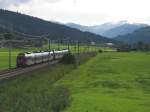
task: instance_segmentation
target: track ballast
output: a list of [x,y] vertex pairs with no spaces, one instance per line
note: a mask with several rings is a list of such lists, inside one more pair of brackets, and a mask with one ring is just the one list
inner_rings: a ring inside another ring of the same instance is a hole
[[15,76],[24,74],[35,70],[38,69],[45,67],[49,65],[52,65],[58,63],[58,61],[53,61],[51,62],[50,62],[39,64],[32,66],[24,68],[17,68],[9,71],[5,71],[0,73],[0,80],[7,79],[8,79]]

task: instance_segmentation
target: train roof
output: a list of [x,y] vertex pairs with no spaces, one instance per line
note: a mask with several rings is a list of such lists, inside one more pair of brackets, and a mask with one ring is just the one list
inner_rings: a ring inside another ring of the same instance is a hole
[[49,53],[52,54],[54,53],[52,52],[57,53],[65,53],[69,51],[70,50],[63,50],[59,51],[53,51],[47,52],[49,51],[43,52],[45,51],[41,52],[36,52],[30,53],[32,52],[21,53],[17,55],[23,55],[28,57],[33,56],[47,55],[49,55]]
[[69,51],[70,50],[63,50],[59,51],[54,51],[54,53],[65,53]]

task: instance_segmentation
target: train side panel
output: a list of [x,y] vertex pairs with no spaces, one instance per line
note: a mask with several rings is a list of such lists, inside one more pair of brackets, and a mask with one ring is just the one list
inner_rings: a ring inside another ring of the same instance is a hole
[[64,55],[65,54],[69,52],[68,50],[64,50],[60,51],[47,52],[33,53],[24,53],[18,54],[17,59],[17,67],[21,67],[28,66],[36,64],[38,64],[50,61],[56,59],[61,59]]
[[32,65],[35,64],[35,55],[33,54],[25,54],[26,62],[26,66]]

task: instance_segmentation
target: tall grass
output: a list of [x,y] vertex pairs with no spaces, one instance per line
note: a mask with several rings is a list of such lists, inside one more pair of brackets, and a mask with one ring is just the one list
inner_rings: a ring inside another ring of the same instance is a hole
[[[59,112],[63,110],[67,107],[70,106],[70,100],[71,102],[70,95],[70,90],[68,86],[66,85],[55,85],[55,83],[61,79],[66,75],[70,73],[77,68],[74,64],[60,64],[62,63],[34,71],[31,73],[27,73],[21,76],[17,76],[12,78],[12,79],[0,81],[0,111],[5,112]],[[90,58],[88,57],[84,57],[88,59]]]

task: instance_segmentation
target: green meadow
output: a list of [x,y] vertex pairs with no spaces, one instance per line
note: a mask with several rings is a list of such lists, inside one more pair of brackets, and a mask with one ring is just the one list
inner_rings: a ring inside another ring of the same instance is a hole
[[80,66],[78,69],[73,71],[69,74],[65,75],[66,76],[55,84],[61,84],[65,85],[69,87],[71,91],[71,99],[72,101],[71,106],[64,112],[149,112],[150,110],[150,68],[149,70],[150,64],[150,54],[142,53],[102,53],[104,54],[100,54],[95,58],[91,60],[85,64]]
[[1,81],[0,88],[0,108],[2,112],[54,112],[52,109],[54,101],[62,102],[67,100],[60,100],[63,92],[59,92],[58,97],[55,96],[53,100],[49,97],[53,92],[53,88],[58,87],[66,87],[69,91],[69,105],[65,108],[64,112],[149,112],[150,110],[150,57],[150,53],[137,53],[133,52],[129,53],[105,52],[107,53],[100,53],[95,57],[78,66],[70,65],[59,64],[36,71],[20,76],[4,81]]
[[[0,54],[0,70],[8,69],[9,65],[9,53],[5,51],[1,51]],[[17,51],[13,51],[11,55],[11,63],[13,69],[16,65],[16,57],[18,53]]]

